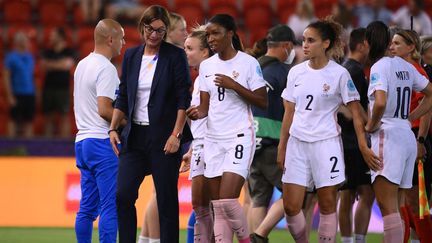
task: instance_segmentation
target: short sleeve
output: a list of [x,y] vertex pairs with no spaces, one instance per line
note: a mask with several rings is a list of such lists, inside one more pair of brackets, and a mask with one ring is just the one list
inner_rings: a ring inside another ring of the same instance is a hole
[[293,103],[295,103],[295,100],[293,92],[294,90],[295,81],[293,72],[289,72],[287,78],[287,82],[286,87],[282,92],[281,96],[283,99]]
[[349,73],[345,68],[340,77],[340,89],[342,100],[345,105],[351,101],[360,100],[360,96],[352,79],[352,78]]
[[258,62],[254,59],[252,59],[250,66],[251,69],[250,72],[251,77],[248,79],[248,83],[249,89],[253,91],[265,86],[265,79],[264,81],[262,70]]
[[96,95],[99,97],[107,97],[113,100],[115,99],[116,95],[115,93],[120,81],[119,80],[117,72],[114,66],[108,66],[104,68],[103,68],[99,74],[97,79],[96,86]]
[[413,69],[414,76],[413,85],[413,89],[416,91],[421,91],[424,89],[425,89],[429,82],[429,80],[414,68]]
[[370,82],[368,90],[368,96],[370,96],[377,90],[381,90],[386,92],[387,94],[388,90],[388,78],[387,72],[385,68],[385,65],[382,65],[382,63],[378,62],[371,67],[370,78]]
[[[199,91],[209,92],[210,89],[209,88],[207,84],[205,76],[206,76],[205,72],[205,68],[201,67],[199,71],[199,77],[198,75],[199,85]],[[213,77],[213,75],[210,76]]]

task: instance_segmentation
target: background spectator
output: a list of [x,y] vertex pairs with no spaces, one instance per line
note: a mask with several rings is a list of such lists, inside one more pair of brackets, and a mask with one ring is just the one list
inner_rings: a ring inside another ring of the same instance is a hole
[[402,7],[394,14],[393,19],[393,23],[397,25],[403,29],[411,29],[411,16],[413,16],[413,28],[420,36],[424,35],[428,35],[432,34],[432,24],[430,18],[424,10],[424,0],[409,0],[407,5]]
[[27,36],[22,32],[17,32],[14,37],[14,49],[6,55],[3,75],[7,101],[9,105],[10,109],[11,120],[8,121],[8,136],[13,137],[22,132],[23,136],[28,138],[33,135],[32,120],[33,122],[35,111],[35,88],[33,75],[34,69],[34,59],[32,55],[29,51],[29,41]]
[[379,20],[383,22],[388,25],[392,19],[392,12],[385,7],[385,0],[365,0],[362,5],[361,3],[357,5],[353,8],[353,13],[357,20],[357,27],[365,27],[371,22],[375,20]]
[[[70,102],[70,73],[72,68],[75,64],[75,53],[73,49],[67,47],[65,30],[61,28],[56,28],[52,30],[50,37],[50,48],[43,51],[41,63],[41,68],[45,69],[45,80],[43,90],[43,112],[45,116],[45,136],[52,137],[54,133],[54,127],[58,127],[55,129],[62,137],[66,137],[70,136],[70,123],[68,115]],[[55,122],[55,116],[60,116],[60,122]]]
[[299,0],[297,4],[295,13],[290,17],[288,21],[288,25],[294,32],[296,39],[301,41],[303,37],[303,32],[304,30],[309,24],[317,19],[314,13],[314,9],[313,2],[310,0]]

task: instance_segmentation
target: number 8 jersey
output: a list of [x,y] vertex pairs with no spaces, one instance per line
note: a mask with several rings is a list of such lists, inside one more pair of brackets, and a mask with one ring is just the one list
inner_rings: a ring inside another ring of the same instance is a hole
[[203,61],[200,65],[199,73],[200,85],[200,90],[209,93],[210,97],[207,121],[207,131],[206,138],[213,140],[227,139],[236,138],[238,134],[243,133],[247,128],[253,129],[253,118],[250,106],[244,99],[233,90],[216,86],[214,82],[215,78],[215,74],[223,74],[230,77],[235,81],[247,89],[253,91],[265,86],[265,82],[262,75],[261,68],[255,58],[243,52],[238,51],[235,57],[229,60],[221,60],[217,54]]
[[371,113],[372,111],[375,99],[373,94],[377,90],[385,91],[387,95],[387,104],[382,118],[383,126],[395,126],[410,129],[410,124],[407,119],[410,112],[410,104],[412,89],[419,91],[423,90],[427,85],[429,81],[416,70],[413,65],[407,62],[403,59],[399,57],[383,57],[371,67],[370,84],[368,90],[369,102],[369,109]]
[[282,98],[290,102],[295,103],[295,110],[292,123],[290,129],[290,135],[302,141],[309,142],[314,142],[339,136],[341,129],[337,122],[337,110],[341,104],[346,104],[352,101],[360,100],[360,97],[348,71],[342,66],[331,60],[330,60],[326,66],[320,69],[312,69],[309,65],[309,60],[295,66],[290,70],[287,80],[287,85],[282,94]]

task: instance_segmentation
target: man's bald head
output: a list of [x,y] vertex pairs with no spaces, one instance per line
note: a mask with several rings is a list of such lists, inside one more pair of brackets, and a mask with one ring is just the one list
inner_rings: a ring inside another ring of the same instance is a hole
[[94,32],[94,36],[95,44],[97,45],[105,43],[106,39],[110,37],[117,37],[118,35],[122,35],[122,28],[120,24],[116,21],[111,19],[104,19],[99,21],[95,28]]

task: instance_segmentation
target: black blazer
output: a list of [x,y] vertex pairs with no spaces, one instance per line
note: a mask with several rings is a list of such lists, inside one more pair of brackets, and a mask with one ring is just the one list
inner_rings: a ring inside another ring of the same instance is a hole
[[[191,81],[187,59],[184,50],[166,42],[162,41],[152,83],[148,105],[148,109],[152,144],[163,148],[167,140],[172,133],[174,128],[178,110],[182,109],[186,110],[190,105],[191,97],[190,91]],[[115,108],[119,109],[127,115],[128,122],[122,133],[122,147],[127,148],[131,127],[132,117],[134,110],[141,64],[142,58],[144,51],[144,45],[140,45],[126,50],[122,65],[122,73],[120,78],[119,93],[115,104]],[[184,126],[182,143],[193,140],[188,124]]]

